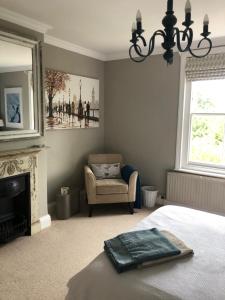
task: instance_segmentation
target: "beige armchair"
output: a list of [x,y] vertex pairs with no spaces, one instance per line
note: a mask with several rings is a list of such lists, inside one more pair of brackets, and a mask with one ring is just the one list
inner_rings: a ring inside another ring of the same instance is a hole
[[89,166],[92,164],[115,163],[119,163],[123,166],[123,160],[121,154],[91,154],[88,158],[88,165],[84,167],[85,177],[85,183],[89,208],[89,217],[92,217],[93,206],[98,204],[115,203],[128,203],[129,212],[133,215],[133,204],[135,200],[136,194],[136,185],[138,174],[137,170],[131,174],[128,185],[123,179],[97,179]]

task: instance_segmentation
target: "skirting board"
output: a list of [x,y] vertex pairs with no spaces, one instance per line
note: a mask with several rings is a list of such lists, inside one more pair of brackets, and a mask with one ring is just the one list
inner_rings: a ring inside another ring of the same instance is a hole
[[[193,209],[197,209],[198,211],[198,208],[193,206],[180,203],[173,201],[171,201],[164,199],[164,205],[169,205],[180,206],[189,208]],[[202,210],[207,212],[211,212],[206,210],[201,209]]]
[[31,236],[33,236],[35,234],[40,232],[41,230],[40,220],[32,224],[31,225]]
[[31,235],[33,235],[51,226],[51,218],[49,214],[46,215],[41,217],[40,216],[39,220],[31,225]]
[[48,213],[47,215],[40,217],[40,222],[41,230],[43,230],[51,226],[51,217]]
[[[176,202],[166,200],[165,198],[164,200],[164,205],[170,205],[181,206],[185,206],[186,208],[186,206]],[[194,208],[192,207],[188,206],[190,207],[188,208]]]

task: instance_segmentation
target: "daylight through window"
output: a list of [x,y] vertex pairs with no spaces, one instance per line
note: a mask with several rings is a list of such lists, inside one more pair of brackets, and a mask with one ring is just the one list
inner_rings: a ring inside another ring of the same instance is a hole
[[225,66],[225,54],[221,53],[212,55],[207,58],[199,60],[191,58],[186,59],[185,73],[183,85],[180,89],[184,91],[180,113],[180,120],[178,126],[177,159],[176,169],[182,169],[195,170],[209,173],[211,172],[221,174],[225,174]]
[[202,81],[193,81],[191,84],[191,94],[190,117],[190,124],[189,149],[188,158],[189,162],[195,162],[205,164],[210,164],[214,166],[219,166],[224,167],[225,165],[225,123],[225,80],[206,80]]

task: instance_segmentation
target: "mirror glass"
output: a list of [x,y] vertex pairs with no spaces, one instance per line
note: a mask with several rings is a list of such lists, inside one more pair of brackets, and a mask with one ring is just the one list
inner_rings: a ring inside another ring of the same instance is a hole
[[37,68],[38,64],[37,59],[37,42],[26,40],[13,36],[0,35],[0,139],[6,139],[26,137],[34,135],[40,135],[40,124],[38,108],[39,107],[38,98],[38,78],[39,74]]

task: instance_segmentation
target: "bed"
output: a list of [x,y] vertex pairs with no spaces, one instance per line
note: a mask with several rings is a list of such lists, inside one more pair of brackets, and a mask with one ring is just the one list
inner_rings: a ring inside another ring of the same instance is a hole
[[68,284],[69,289],[66,300],[125,300],[178,299],[199,300],[197,299],[221,300],[225,300],[225,217],[179,206],[165,206],[160,208],[137,224],[132,230],[140,230],[155,227],[162,230],[169,230],[194,250],[194,256],[189,257],[148,268],[129,271],[121,274],[117,273],[103,251],[99,256],[98,256],[85,268],[71,279]]

